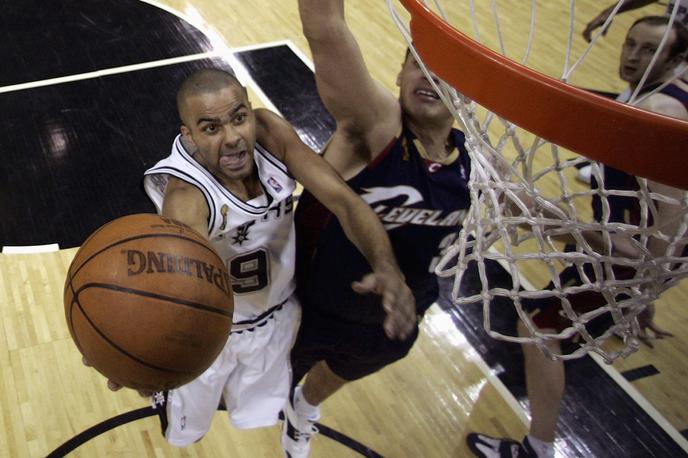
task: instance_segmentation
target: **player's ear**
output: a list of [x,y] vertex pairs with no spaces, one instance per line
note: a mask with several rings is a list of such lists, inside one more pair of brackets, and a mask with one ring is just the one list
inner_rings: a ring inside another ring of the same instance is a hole
[[191,130],[186,126],[183,123],[180,127],[180,132],[186,144],[188,144],[196,148],[196,146],[191,134]]

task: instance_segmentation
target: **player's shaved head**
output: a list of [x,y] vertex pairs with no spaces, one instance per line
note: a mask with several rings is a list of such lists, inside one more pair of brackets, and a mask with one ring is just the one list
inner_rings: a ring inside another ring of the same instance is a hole
[[206,68],[197,71],[188,76],[181,84],[177,92],[176,100],[178,112],[182,123],[186,123],[186,110],[187,106],[186,101],[191,97],[201,94],[216,92],[225,88],[233,86],[241,87],[245,92],[245,89],[234,75],[224,70],[213,68]]

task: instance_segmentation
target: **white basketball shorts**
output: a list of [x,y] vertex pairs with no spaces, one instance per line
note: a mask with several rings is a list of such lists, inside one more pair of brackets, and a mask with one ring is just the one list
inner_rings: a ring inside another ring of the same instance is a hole
[[278,415],[288,398],[291,380],[289,353],[294,342],[300,321],[301,307],[293,295],[281,308],[273,313],[263,324],[259,322],[255,327],[232,333],[220,355],[206,371],[193,381],[168,393],[166,405],[167,425],[165,436],[170,444],[181,447],[189,445],[201,439],[208,431],[221,398],[224,400],[231,423],[239,429],[246,429],[272,426],[277,423]]

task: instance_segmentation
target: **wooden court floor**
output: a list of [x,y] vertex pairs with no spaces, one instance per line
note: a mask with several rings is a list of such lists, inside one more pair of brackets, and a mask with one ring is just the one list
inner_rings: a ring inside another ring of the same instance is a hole
[[[91,426],[119,414],[146,406],[147,402],[128,390],[112,393],[106,389],[102,376],[82,365],[63,319],[62,292],[65,272],[76,249],[34,254],[0,255],[0,457],[41,457]],[[365,380],[348,386],[324,405],[322,422],[387,457],[469,457],[463,438],[469,430],[520,438],[527,430],[524,417],[513,400],[493,378],[473,348],[442,312],[434,308],[425,320],[419,342],[406,359]],[[679,432],[688,430],[688,396],[683,388],[688,370],[688,315],[685,308],[688,297],[688,284],[684,284],[668,292],[657,305],[657,323],[676,337],[654,342],[654,348],[643,347],[637,353],[613,365],[617,372],[653,366],[659,373],[630,383],[654,410]],[[116,428],[82,445],[71,456],[167,457],[172,456],[201,457],[229,456],[246,457],[281,457],[278,428],[241,432],[231,429],[222,413],[218,413],[210,434],[197,445],[181,450],[169,447],[161,437],[156,419],[148,418]],[[214,44],[237,48],[288,39],[308,57],[308,48],[302,36],[295,0],[276,1],[202,0],[167,0],[153,4],[177,12],[205,31],[215,40]],[[405,48],[381,0],[353,0],[348,3],[348,20],[358,38],[372,74],[391,89]],[[575,84],[616,93],[624,87],[615,75],[622,34],[639,11],[617,19],[604,42],[591,56],[594,70],[577,74]],[[315,441],[312,457],[336,457],[359,456],[342,444],[322,436]],[[552,2],[538,2],[543,12],[545,34],[560,34],[563,19]],[[523,1],[500,2],[513,18],[504,25],[516,44],[523,34],[516,26]],[[596,1],[577,1],[579,24],[596,14],[602,6]],[[547,58],[548,46],[542,44],[538,67],[556,73],[561,66],[558,57]],[[488,17],[490,1],[477,2],[479,15]],[[535,271],[529,278],[534,285],[546,283]],[[647,7],[645,13],[662,13],[662,5]],[[253,100],[260,106],[259,96],[253,92]]]

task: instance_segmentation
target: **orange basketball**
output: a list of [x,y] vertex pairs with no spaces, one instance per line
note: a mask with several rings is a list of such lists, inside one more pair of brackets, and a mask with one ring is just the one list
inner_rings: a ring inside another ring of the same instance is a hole
[[135,214],[113,220],[96,230],[78,250],[69,268],[64,289],[64,303],[67,323],[76,346],[89,363],[107,378],[127,387],[148,390],[167,390],[189,382],[209,367],[225,345],[231,329],[233,309],[232,289],[226,267],[207,240],[191,228],[171,219],[152,214]]

